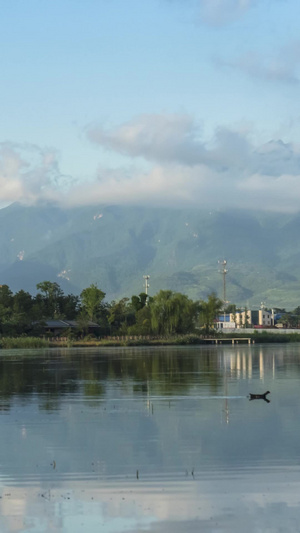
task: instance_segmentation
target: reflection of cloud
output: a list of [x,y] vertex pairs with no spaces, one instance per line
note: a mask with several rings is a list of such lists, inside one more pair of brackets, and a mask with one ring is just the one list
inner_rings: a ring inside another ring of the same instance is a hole
[[[1,531],[6,532],[19,532],[23,530],[24,523],[24,519],[26,515],[27,499],[19,488],[14,490],[13,491],[11,487],[7,487],[2,490],[1,503],[0,509],[1,509],[0,527]],[[29,488],[28,495],[31,491]]]
[[243,470],[239,477],[223,473],[220,479],[214,476],[209,479],[177,482],[150,481],[102,483],[99,489],[99,481],[74,481],[55,486],[53,481],[50,489],[41,487],[4,487],[2,493],[0,523],[1,531],[23,531],[23,527],[34,522],[36,528],[41,531],[64,531],[64,533],[74,533],[79,520],[81,530],[94,531],[102,523],[103,530],[126,531],[133,533],[150,529],[154,533],[162,533],[166,531],[192,533],[218,531],[225,533],[263,531],[297,531],[299,509],[298,504],[299,489],[298,472],[285,472],[284,479],[281,472],[257,473],[248,474]]

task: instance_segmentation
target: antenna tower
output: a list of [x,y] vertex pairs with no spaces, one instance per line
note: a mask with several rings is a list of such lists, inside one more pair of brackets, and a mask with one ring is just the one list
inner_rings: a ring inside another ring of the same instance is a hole
[[144,275],[143,277],[145,280],[145,294],[148,295],[149,282],[150,276],[151,275]]
[[222,274],[223,278],[223,293],[224,309],[225,307],[227,302],[226,297],[226,274],[228,273],[228,269],[226,268],[227,262],[227,260],[222,260],[224,261],[218,261],[222,268],[222,270],[218,271]]

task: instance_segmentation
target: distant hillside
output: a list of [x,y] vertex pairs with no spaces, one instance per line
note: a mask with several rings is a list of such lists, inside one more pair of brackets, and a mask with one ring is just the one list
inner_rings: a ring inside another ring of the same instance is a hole
[[106,293],[109,300],[143,292],[143,275],[150,274],[150,293],[155,294],[160,288],[183,292],[194,299],[203,298],[214,289],[221,298],[223,294],[222,281],[218,261],[226,258],[228,262],[227,287],[227,299],[234,303],[256,307],[263,301],[269,306],[292,308],[300,305],[300,215],[279,215],[241,211],[222,212],[187,209],[170,209],[106,206],[77,208],[65,210],[53,206],[27,207],[14,204],[0,211],[0,279],[2,284],[8,284],[14,292],[21,288],[35,294],[37,282],[45,280],[57,281],[65,292],[79,293],[84,288],[95,282]]

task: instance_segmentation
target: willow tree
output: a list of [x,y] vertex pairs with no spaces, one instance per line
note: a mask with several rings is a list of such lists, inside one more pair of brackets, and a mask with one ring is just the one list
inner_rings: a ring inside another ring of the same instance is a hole
[[200,325],[204,328],[206,333],[209,333],[209,330],[213,327],[215,319],[221,311],[224,305],[222,300],[218,298],[214,292],[213,292],[208,295],[208,301],[200,300]]
[[151,325],[154,333],[163,334],[187,333],[193,330],[196,316],[197,316],[198,308],[197,304],[181,293],[175,293],[169,290],[161,290],[158,294],[154,296],[150,304],[151,318]]

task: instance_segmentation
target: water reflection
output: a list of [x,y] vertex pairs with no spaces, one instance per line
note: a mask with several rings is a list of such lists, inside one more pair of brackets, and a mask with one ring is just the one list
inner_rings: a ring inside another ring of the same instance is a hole
[[0,360],[0,397],[2,405],[7,408],[10,399],[15,396],[27,398],[32,394],[47,395],[53,398],[80,392],[83,396],[96,397],[104,397],[113,382],[117,386],[121,384],[125,391],[130,382],[133,394],[149,394],[149,389],[160,395],[177,395],[179,391],[186,393],[192,392],[195,385],[200,388],[206,387],[208,391],[217,393],[222,385],[224,372],[231,378],[238,380],[252,379],[252,374],[263,382],[267,371],[267,379],[275,379],[278,371],[282,374],[284,369],[289,370],[292,364],[294,372],[299,373],[298,356],[297,351],[291,355],[294,360],[290,362],[291,346],[283,345],[275,348],[251,347],[219,347],[217,351],[213,347],[188,349],[144,349],[78,350],[46,350],[42,352],[24,352],[20,355],[17,350],[3,351]]
[[[25,351],[2,351],[0,361],[0,435],[1,531],[97,531],[101,525],[101,531],[183,531],[212,531],[212,525],[218,531],[239,531],[246,516],[248,531],[263,531],[267,520],[271,525],[278,508],[288,523],[292,523],[299,503],[300,476],[299,375],[300,348],[296,345],[242,346],[222,346],[152,349],[144,348]],[[249,393],[261,394],[271,390],[271,403],[249,401]],[[280,521],[274,519],[271,531],[279,531]]]

